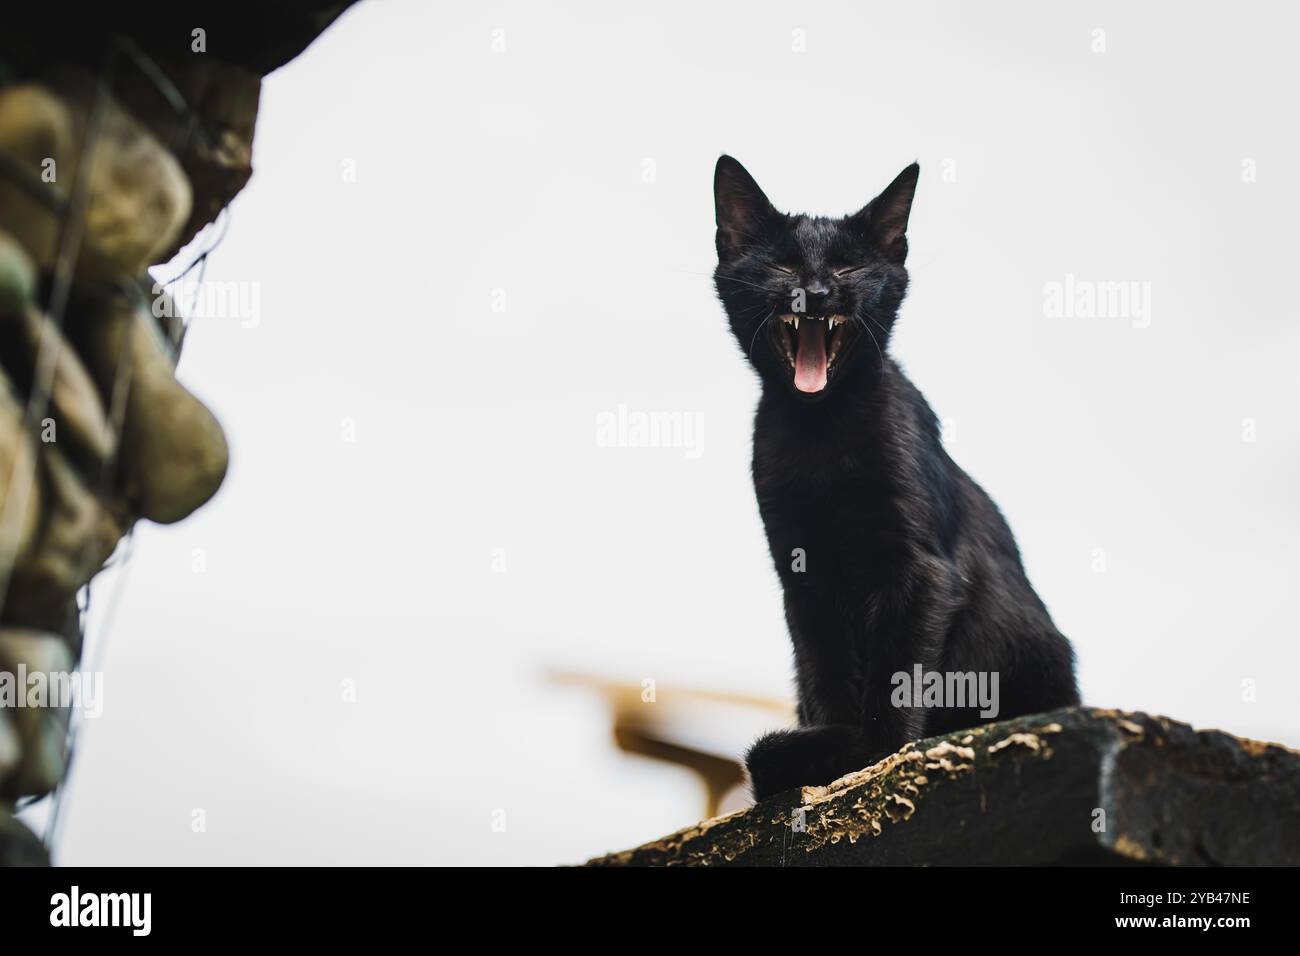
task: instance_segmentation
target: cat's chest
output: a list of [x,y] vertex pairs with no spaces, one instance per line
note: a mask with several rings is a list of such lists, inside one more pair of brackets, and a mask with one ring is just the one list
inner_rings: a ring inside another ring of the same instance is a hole
[[863,491],[884,491],[892,482],[891,469],[884,443],[873,432],[854,427],[806,429],[774,415],[765,416],[761,412],[755,426],[753,450],[753,473],[756,490],[760,497],[816,499],[828,505],[853,500]]
[[755,492],[771,548],[778,561],[795,549],[815,550],[836,564],[870,562],[897,547],[905,524],[897,487],[887,460],[867,443],[841,440],[815,440],[808,436],[758,428],[755,434],[753,470]]

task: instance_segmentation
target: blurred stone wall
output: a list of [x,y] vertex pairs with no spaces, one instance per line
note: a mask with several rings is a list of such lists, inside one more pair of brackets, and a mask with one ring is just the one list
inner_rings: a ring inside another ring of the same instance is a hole
[[262,76],[300,53],[352,0],[284,0],[272,5],[241,2],[185,4],[186,10],[133,15],[130,3],[92,11],[55,10],[0,34],[0,865],[48,862],[47,848],[12,816],[22,803],[54,791],[68,770],[70,710],[67,699],[81,653],[82,617],[78,597],[137,521],[178,522],[213,497],[225,475],[228,446],[220,424],[173,375],[185,332],[178,310],[145,269],[169,260],[218,215],[251,177],[251,152]]

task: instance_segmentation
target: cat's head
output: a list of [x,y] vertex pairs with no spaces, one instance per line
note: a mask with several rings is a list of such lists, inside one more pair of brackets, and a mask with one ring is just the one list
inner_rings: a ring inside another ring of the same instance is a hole
[[822,400],[863,367],[878,368],[907,286],[906,227],[919,172],[917,163],[908,167],[878,196],[855,214],[837,219],[778,213],[749,173],[734,159],[724,154],[715,169],[716,241],[719,262],[714,274],[716,288],[739,343],[767,385],[776,385],[805,400]]

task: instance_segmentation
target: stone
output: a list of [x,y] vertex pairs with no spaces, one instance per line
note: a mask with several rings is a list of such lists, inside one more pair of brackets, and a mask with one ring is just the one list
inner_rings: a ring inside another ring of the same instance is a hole
[[183,115],[159,97],[149,76],[128,70],[114,90],[145,126],[176,155],[192,186],[194,201],[191,215],[169,248],[159,255],[165,260],[181,249],[241,191],[252,176],[252,147],[261,89],[261,75],[214,56],[160,57],[157,65],[168,76],[191,112]]
[[171,523],[186,517],[214,495],[224,479],[228,462],[228,447],[223,430],[211,412],[175,379],[173,354],[150,310],[120,294],[103,298],[97,311],[91,307],[79,308],[77,317],[67,330],[103,396],[111,395],[124,350],[129,367],[129,383],[121,426],[118,469],[126,506],[134,513],[159,523]]
[[0,867],[31,866],[49,866],[49,855],[40,839],[19,821],[7,812],[0,810]]
[[[69,182],[75,163],[74,152],[76,137],[72,113],[60,97],[47,88],[32,84],[10,86],[0,91],[0,153],[11,168],[0,173],[0,226],[20,243],[41,269],[49,269],[57,252],[61,218],[66,202],[65,183]],[[52,170],[54,182],[46,181]]]
[[0,580],[4,580],[16,562],[30,552],[34,542],[41,513],[41,490],[36,478],[36,450],[24,422],[24,410],[8,377],[0,370]]
[[36,281],[35,266],[30,256],[20,243],[5,231],[0,230],[0,322],[23,316],[34,298]]
[[1300,863],[1300,752],[1215,731],[1200,731],[1163,717],[1088,708],[1067,708],[912,743],[876,764],[824,786],[778,794],[750,808],[704,822],[642,846],[588,861],[598,866],[892,866],[1124,864],[1293,866]]
[[0,781],[4,780],[18,767],[22,752],[21,743],[14,723],[6,710],[0,708]]
[[[71,709],[65,704],[58,706],[17,706],[6,709],[20,739],[21,755],[16,768],[0,780],[0,794],[10,798],[46,794],[57,786],[67,767],[67,734]],[[7,628],[0,631],[0,671],[17,676],[20,663],[26,674],[69,674],[74,666],[73,654],[60,636],[34,630]],[[27,688],[19,688],[22,694]]]
[[[85,229],[75,268],[78,279],[111,281],[123,276],[138,276],[172,247],[192,209],[190,184],[176,158],[142,125],[109,96],[106,101],[90,162]],[[94,78],[80,72],[64,71],[46,85],[22,85],[0,91],[0,148],[27,173],[25,185],[0,176],[0,224],[22,243],[43,273],[53,270],[69,200],[79,175],[85,138],[97,95]]]
[[[36,370],[43,346],[53,355],[47,416],[53,424],[52,441],[70,449],[71,453],[85,463],[88,474],[95,476],[103,474],[116,448],[115,436],[94,382],[75,351],[52,321],[34,306],[28,306],[23,324],[26,371]],[[50,441],[43,428],[42,441]]]
[[[140,275],[146,267],[162,260],[191,214],[192,196],[190,184],[178,160],[149,130],[112,97],[108,96],[90,164],[90,201],[86,216],[86,241],[127,277]],[[73,118],[78,144],[83,143],[97,96],[97,82],[88,74],[66,71],[50,82],[65,98]],[[75,175],[80,155],[74,154],[72,169]],[[73,179],[65,179],[69,190]]]
[[87,486],[86,481],[55,446],[44,444],[39,461],[42,480],[43,519],[36,540],[15,563],[4,608],[5,620],[43,627],[56,627],[64,619],[68,600],[97,573],[116,547],[130,521]]

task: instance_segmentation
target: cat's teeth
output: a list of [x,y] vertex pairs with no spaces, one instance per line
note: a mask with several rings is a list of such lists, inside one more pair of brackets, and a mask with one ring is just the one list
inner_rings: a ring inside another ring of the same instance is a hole
[[796,315],[793,319],[793,324],[796,331],[797,331],[799,323],[799,319]]

